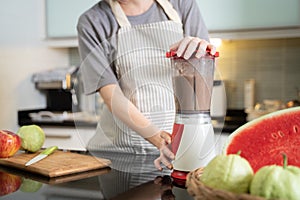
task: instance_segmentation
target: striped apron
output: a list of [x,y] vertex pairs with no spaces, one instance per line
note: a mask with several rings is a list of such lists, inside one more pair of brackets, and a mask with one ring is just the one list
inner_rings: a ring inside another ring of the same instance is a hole
[[[117,0],[108,0],[113,12],[120,27],[117,37],[117,56],[114,62],[116,68],[116,72],[119,84],[125,96],[155,125],[160,129],[171,133],[175,115],[175,105],[173,96],[171,67],[169,59],[165,59],[165,52],[169,50],[169,46],[183,38],[183,33],[181,21],[179,16],[168,0],[157,0],[170,20],[147,24],[132,26]],[[113,116],[105,105],[104,109],[100,116],[100,121],[95,135],[89,143],[88,148],[91,151],[102,151],[123,152],[139,154],[159,154],[157,148]]]

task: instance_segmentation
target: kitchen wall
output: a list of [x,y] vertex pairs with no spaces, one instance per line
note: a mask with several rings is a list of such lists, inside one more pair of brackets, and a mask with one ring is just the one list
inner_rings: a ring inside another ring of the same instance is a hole
[[280,100],[284,102],[297,98],[297,88],[300,88],[300,38],[290,38],[288,39],[278,39],[256,40],[244,40],[224,41],[220,47],[220,57],[218,60],[217,66],[223,80],[225,81],[229,108],[244,108],[244,81],[248,79],[255,79],[255,98],[256,102],[261,102],[266,99]]
[[[280,100],[284,103],[289,100],[297,98],[297,94],[296,87],[300,88],[300,38],[290,38],[288,39],[275,39],[253,40],[223,40],[221,45],[218,50],[220,51],[220,56],[217,60],[217,72],[216,77],[224,80],[226,91],[228,108],[237,109],[244,109],[244,81],[250,79],[255,79],[255,102],[261,102],[266,99]],[[70,62],[75,65],[80,64],[77,48],[72,48],[70,51]]]
[[0,100],[0,129],[6,129],[14,131],[18,130],[17,117],[17,111],[21,109],[43,108],[46,104],[44,96],[35,89],[34,85],[31,81],[32,74],[40,71],[68,65],[69,61],[68,54],[68,49],[54,49],[48,48],[44,41],[45,36],[44,9],[44,3],[40,0],[11,0],[7,1],[0,1],[0,25],[1,29],[0,36],[0,72],[1,76],[0,81],[0,91],[1,95]]

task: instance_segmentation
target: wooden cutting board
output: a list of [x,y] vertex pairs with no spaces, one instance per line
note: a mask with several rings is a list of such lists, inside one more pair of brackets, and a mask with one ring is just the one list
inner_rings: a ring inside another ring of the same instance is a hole
[[91,156],[89,155],[74,153],[70,152],[56,151],[44,159],[38,162],[26,167],[25,163],[40,153],[28,154],[30,153],[20,153],[13,156],[14,157],[0,159],[0,165],[12,167],[33,173],[36,173],[44,176],[51,177],[55,177],[67,175],[84,172],[91,170],[99,169],[107,167],[111,164],[111,160]]

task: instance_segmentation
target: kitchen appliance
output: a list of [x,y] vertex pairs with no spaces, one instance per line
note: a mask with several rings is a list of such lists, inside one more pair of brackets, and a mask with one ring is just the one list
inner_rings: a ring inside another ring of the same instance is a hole
[[227,106],[227,102],[225,86],[224,81],[220,80],[214,80],[213,85],[211,100],[210,113],[211,117],[214,118],[219,118],[224,120],[224,118],[226,115]]
[[[33,124],[41,126],[45,133],[45,141],[43,145],[43,149],[50,146],[58,146],[58,149],[69,151],[87,151],[87,145],[89,141],[95,133],[97,125],[100,119],[98,114],[102,108],[101,106],[103,101],[98,93],[90,95],[85,95],[83,91],[83,83],[79,68],[76,66],[70,66],[62,68],[61,67],[36,73],[32,75],[32,80],[35,85],[37,90],[43,94],[46,98],[46,106],[42,108],[23,110],[18,111],[18,125],[21,126]],[[98,100],[99,104],[94,103]]]
[[83,91],[83,83],[79,69],[77,66],[69,66],[71,67],[58,68],[34,74],[33,77],[33,81],[35,84],[37,89],[46,95],[46,107],[40,111],[30,113],[29,115],[33,121],[38,122],[59,122],[70,121],[83,122],[81,121],[90,122],[98,122],[99,114],[102,108],[103,101],[99,94],[97,93],[89,95],[85,95]]
[[245,80],[244,83],[244,107],[247,112],[249,109],[249,111],[253,110],[255,103],[255,80],[253,79],[248,79],[250,80]]
[[215,55],[211,55],[209,51],[199,59],[194,56],[187,60],[176,55],[176,53],[171,51],[172,52],[167,52],[166,57],[171,59],[171,63],[173,71],[173,75],[172,79],[176,109],[176,113],[175,118],[172,135],[172,150],[175,155],[175,158],[173,162],[173,171],[171,175],[175,182],[179,183],[186,180],[187,173],[200,167],[204,167],[215,155],[214,140],[214,132],[211,120],[210,112],[212,91],[213,87],[215,63],[215,58],[219,56],[218,51]]
[[46,96],[47,110],[50,111],[77,111],[79,108],[79,99],[78,94],[76,94],[75,90],[79,83],[77,75],[78,70],[78,66],[69,66],[71,67],[59,68],[49,70],[39,73],[34,74],[32,78],[35,84],[36,88],[43,92]]

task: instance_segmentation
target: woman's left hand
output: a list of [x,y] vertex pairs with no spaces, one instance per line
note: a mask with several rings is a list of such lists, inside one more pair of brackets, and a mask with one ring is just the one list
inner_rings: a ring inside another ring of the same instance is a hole
[[165,165],[167,168],[172,169],[173,167],[173,165],[171,163],[172,160],[174,160],[175,156],[171,150],[170,148],[171,142],[171,134],[165,131],[161,131],[160,133],[160,137],[163,139],[162,142],[162,143],[159,149],[160,151],[160,155],[156,160],[155,158],[154,164],[157,169],[161,170],[163,169],[161,165],[161,163]]
[[189,59],[196,51],[195,57],[198,58],[206,54],[206,50],[209,49],[211,54],[214,55],[215,55],[216,51],[216,47],[211,44],[207,41],[203,39],[201,39],[197,37],[193,37],[187,36],[180,41],[172,45],[171,44],[170,50],[172,51],[176,51],[177,56],[179,57],[183,57],[185,59]]

